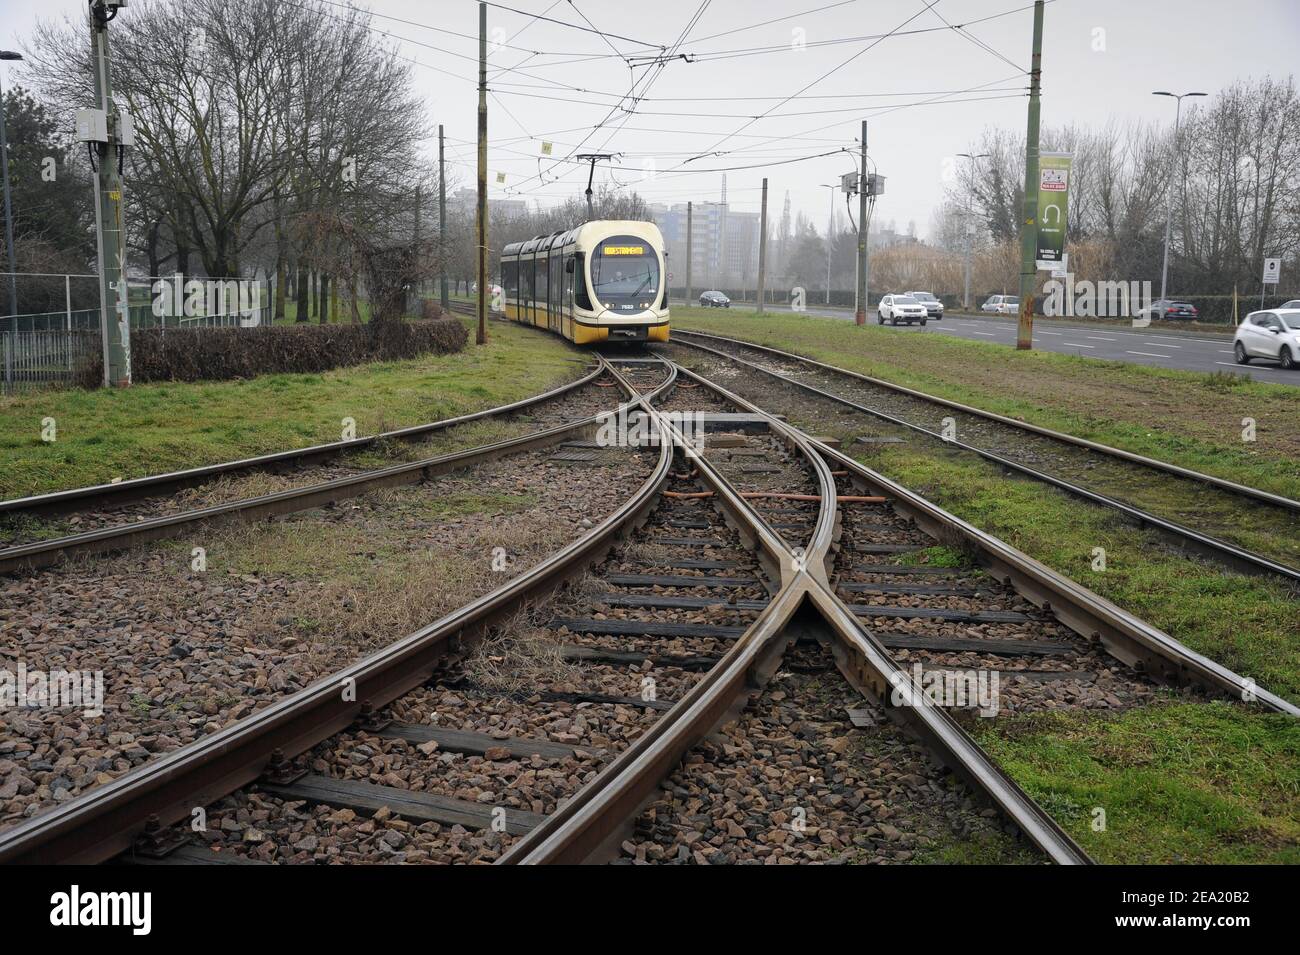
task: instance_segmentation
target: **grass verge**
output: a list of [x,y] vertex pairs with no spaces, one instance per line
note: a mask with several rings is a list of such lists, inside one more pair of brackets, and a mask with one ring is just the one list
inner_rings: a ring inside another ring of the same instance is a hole
[[[1300,723],[1283,715],[1264,715],[1230,703],[1168,703],[1112,714],[1072,712],[978,720],[972,729],[978,741],[1097,861],[1113,864],[1183,864],[1300,863]],[[1096,828],[1099,810],[1104,811],[1104,829]]]
[[[321,374],[276,374],[245,381],[149,384],[122,390],[53,391],[0,399],[0,499],[137,477],[341,439],[342,419],[353,418],[359,435],[460,415],[526,397],[579,377],[588,359],[562,339],[511,324],[494,324],[486,347],[468,346],[463,353],[341,369]],[[55,418],[57,441],[41,441],[42,419]]]
[[[1250,381],[1245,375],[1185,372],[1041,351],[1020,352],[1004,346],[929,335],[921,348],[915,336],[898,335],[891,329],[813,316],[765,315],[734,309],[721,316],[716,311],[686,307],[673,309],[675,327],[734,337],[782,349],[932,394],[1299,499],[1300,477],[1294,462],[1300,455],[1300,418],[1293,412],[1300,388]],[[1242,441],[1243,417],[1255,419],[1255,442]]]

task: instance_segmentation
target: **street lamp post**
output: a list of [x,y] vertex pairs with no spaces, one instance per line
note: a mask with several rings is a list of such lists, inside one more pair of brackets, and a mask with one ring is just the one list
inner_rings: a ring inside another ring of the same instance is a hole
[[828,221],[827,240],[827,270],[825,304],[829,307],[832,276],[832,261],[834,221],[834,209],[836,193],[840,188],[840,184],[820,184],[821,186],[830,190],[830,209]]
[[[969,310],[970,306],[971,261],[973,234],[973,227],[968,221],[966,229],[966,239],[964,276],[963,310]],[[959,153],[957,158],[966,158],[975,163],[981,158],[987,158],[990,154],[983,153],[979,154]]]
[[[7,149],[7,140],[3,102],[3,90],[0,84],[0,176],[3,180],[3,188],[5,223],[5,235],[8,263],[9,312],[11,316],[17,316],[16,281],[16,273]],[[20,61],[24,58],[19,53],[10,51],[0,51],[0,61]]]
[[[1169,256],[1169,247],[1172,213],[1172,176],[1170,176],[1167,186],[1167,194],[1166,198],[1167,214],[1164,236],[1164,241],[1160,299],[1165,300],[1167,291],[1167,279]],[[1181,100],[1185,97],[1201,97],[1209,95],[1203,92],[1191,92],[1180,94],[1176,94],[1166,91],[1154,91],[1152,95],[1156,95],[1176,98],[1176,113],[1174,143],[1175,158],[1177,159],[1180,147],[1180,124]]]

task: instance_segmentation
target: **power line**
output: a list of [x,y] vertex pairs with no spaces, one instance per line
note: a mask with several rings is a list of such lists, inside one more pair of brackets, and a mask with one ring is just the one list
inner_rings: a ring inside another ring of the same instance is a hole
[[520,15],[581,31],[600,35],[607,38],[611,37],[644,47],[664,50],[665,46],[661,44],[646,42],[617,34],[601,31],[569,22],[531,13],[499,3],[487,2],[489,7],[503,10]]

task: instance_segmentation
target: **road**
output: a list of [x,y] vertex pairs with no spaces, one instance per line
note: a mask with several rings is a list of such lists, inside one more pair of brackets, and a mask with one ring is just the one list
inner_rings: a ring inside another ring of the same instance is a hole
[[[1238,366],[1232,358],[1232,338],[1098,324],[1073,324],[1036,320],[1033,347],[1055,352],[1197,372],[1233,370],[1251,375],[1255,380],[1300,386],[1300,371],[1286,372],[1263,359],[1254,359],[1249,366]],[[944,334],[971,340],[1014,345],[1017,325],[1012,320],[948,315],[940,322],[931,321],[923,328],[918,325],[885,328],[902,334]],[[806,314],[852,320],[852,311],[809,305]],[[874,325],[877,316],[872,311],[867,318]],[[770,311],[790,311],[783,308],[771,308]]]

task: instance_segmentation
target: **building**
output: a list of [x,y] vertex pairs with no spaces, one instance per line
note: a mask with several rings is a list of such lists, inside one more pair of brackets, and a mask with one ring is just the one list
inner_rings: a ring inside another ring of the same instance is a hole
[[[693,290],[700,291],[711,288],[741,289],[756,282],[760,215],[731,210],[726,203],[706,201],[691,204],[691,284]],[[687,203],[671,205],[653,203],[648,210],[664,236],[671,286],[683,288],[686,282],[686,235],[688,214]]]
[[[446,198],[449,211],[454,214],[475,214],[477,206],[477,191],[469,188],[460,188]],[[501,214],[508,218],[515,218],[528,214],[527,201],[520,199],[488,199],[489,214]]]

